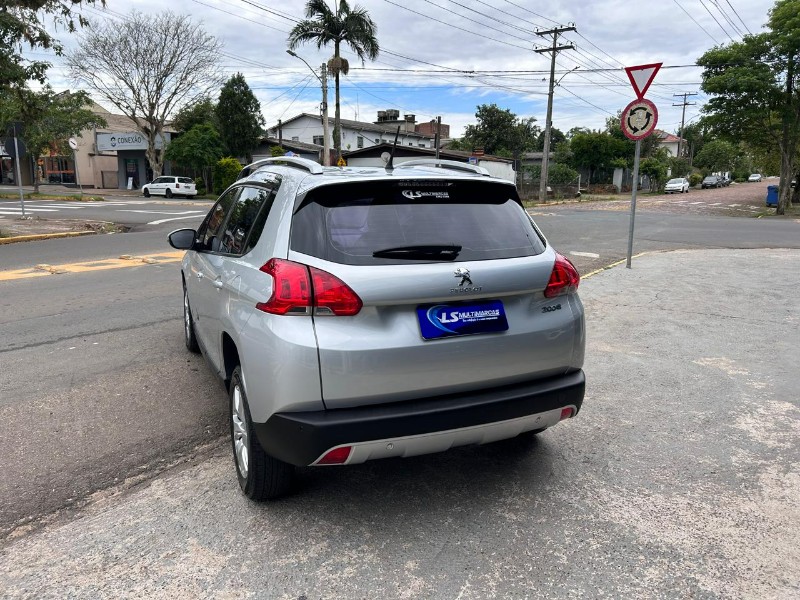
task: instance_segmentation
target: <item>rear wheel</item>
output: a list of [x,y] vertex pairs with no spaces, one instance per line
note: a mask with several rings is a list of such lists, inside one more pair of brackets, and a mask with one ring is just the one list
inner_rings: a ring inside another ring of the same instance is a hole
[[147,198],[149,198],[151,194],[148,188],[145,188],[143,191],[143,196]]
[[254,432],[241,373],[241,368],[237,365],[231,377],[229,396],[230,397],[231,435],[234,462],[236,466],[238,480],[243,493],[250,499],[260,501],[279,497],[289,492],[293,480],[294,470],[293,466],[267,455],[261,446]]
[[169,188],[167,188],[165,192],[165,197],[167,198],[171,198],[173,195],[172,190]]

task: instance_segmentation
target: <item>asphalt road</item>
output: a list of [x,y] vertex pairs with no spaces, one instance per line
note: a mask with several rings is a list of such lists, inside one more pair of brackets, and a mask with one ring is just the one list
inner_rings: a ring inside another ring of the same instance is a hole
[[[99,272],[57,275],[0,282],[0,335],[5,343],[0,352],[0,535],[23,523],[38,527],[41,517],[97,497],[98,490],[125,488],[116,484],[144,480],[209,443],[218,448],[226,432],[224,392],[200,359],[185,352],[182,344],[180,281],[177,263],[157,265],[143,264]],[[709,217],[641,211],[637,218],[635,252],[687,248],[800,248],[800,224],[790,220]],[[621,211],[589,211],[571,204],[539,211],[535,218],[551,242],[585,273],[625,258],[629,216]],[[177,225],[171,222],[156,225],[136,224],[133,233],[9,245],[0,251],[0,271],[46,263],[54,265],[110,258],[124,254],[145,255],[168,251],[164,235]],[[325,475],[309,474],[309,485],[322,491],[310,508],[318,510],[363,476],[377,490],[366,497],[380,504],[376,491],[388,485],[385,502],[410,501],[395,477],[423,500],[433,500],[432,482],[417,481],[419,464],[428,480],[440,469],[458,469],[461,456],[422,459],[413,472],[402,462],[397,466],[371,466],[352,475],[337,475],[330,485]],[[484,449],[459,451],[486,471],[481,493],[462,478],[447,482],[471,498],[489,495],[481,510],[491,510],[491,498],[514,502],[500,478],[487,476],[500,462],[513,461],[507,469],[533,469],[533,477],[545,477],[553,463],[514,459],[516,442],[483,455]],[[725,254],[712,254],[714,260],[702,262],[708,276],[695,293],[704,302],[718,292],[712,284],[716,273],[736,269]],[[582,455],[582,442],[567,440],[566,445],[545,445],[546,456],[580,456],[587,472],[608,470],[608,463]],[[457,502],[456,506],[469,520],[437,513],[460,532],[470,525],[482,530],[499,525]],[[789,299],[741,298],[740,302],[756,307]],[[563,492],[571,491],[582,497],[595,492],[560,481]],[[586,419],[585,424],[594,432],[590,443],[602,445],[599,426]],[[196,226],[201,217],[178,220],[179,226]],[[680,457],[680,443],[661,449]],[[646,409],[666,418],[665,410],[647,404]],[[548,502],[551,498],[527,495],[525,501]],[[624,478],[634,476],[628,469],[614,485],[625,487]],[[619,371],[619,382],[630,382],[633,375]],[[753,349],[761,360],[771,346]],[[696,381],[695,375],[678,372],[673,376]],[[229,491],[231,481],[209,484]],[[669,271],[671,253],[658,266]],[[791,291],[793,273],[791,269],[784,276]],[[536,517],[552,523],[550,512]],[[714,394],[725,396],[725,385],[721,385]],[[675,325],[677,331],[690,330],[687,325]],[[557,469],[571,469],[559,460]],[[614,379],[605,384],[613,393]],[[670,426],[678,439],[679,426]],[[707,314],[702,305],[694,313]],[[216,501],[231,502],[228,495]],[[591,289],[591,278],[582,287]]]

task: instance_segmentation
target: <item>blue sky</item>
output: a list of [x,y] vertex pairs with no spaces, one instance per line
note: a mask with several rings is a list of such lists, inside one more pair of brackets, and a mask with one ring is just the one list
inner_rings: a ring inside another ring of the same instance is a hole
[[[492,102],[523,117],[535,117],[543,126],[546,110],[549,58],[533,50],[547,43],[535,30],[573,22],[578,32],[565,34],[563,41],[577,47],[559,54],[556,70],[561,82],[555,92],[553,125],[565,131],[572,127],[601,128],[608,116],[623,108],[634,96],[622,67],[663,61],[663,68],[647,95],[659,107],[659,128],[672,132],[680,126],[680,100],[672,94],[700,91],[700,69],[692,66],[699,55],[716,44],[741,39],[742,33],[759,32],[773,3],[767,0],[602,0],[542,1],[518,0],[360,0],[377,25],[382,53],[377,60],[362,66],[352,54],[344,53],[351,61],[351,74],[342,80],[342,117],[374,122],[377,111],[391,108],[416,115],[419,122],[441,116],[456,137],[474,120],[475,106]],[[302,62],[285,54],[287,34],[297,20],[304,18],[304,0],[172,0],[168,5],[173,12],[191,15],[225,45],[220,59],[226,73],[242,72],[258,97],[268,126],[302,112],[316,112],[322,95],[319,84]],[[167,3],[151,0],[107,0],[107,10],[85,9],[88,18],[119,20],[135,9],[149,15],[165,9]],[[51,83],[57,89],[74,88],[58,57],[52,56]],[[309,45],[296,51],[312,65],[321,65],[333,51]],[[698,104],[686,108],[687,122],[696,117],[705,98],[702,94],[689,98]],[[76,38],[59,30],[57,34],[68,49]],[[333,88],[331,81],[329,102],[332,116]],[[37,59],[46,58],[44,53],[35,53]]]

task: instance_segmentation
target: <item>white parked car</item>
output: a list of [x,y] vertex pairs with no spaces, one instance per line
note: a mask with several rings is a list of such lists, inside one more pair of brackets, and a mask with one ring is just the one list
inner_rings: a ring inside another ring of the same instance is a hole
[[160,195],[169,198],[176,196],[181,196],[188,197],[198,195],[194,181],[190,178],[186,177],[168,176],[161,176],[142,187],[142,192],[145,197],[149,197],[152,195]]
[[666,194],[675,193],[688,193],[690,186],[688,179],[684,178],[673,178],[668,181],[666,185],[664,190]]
[[762,175],[757,173],[756,173],[749,175],[748,182],[761,182],[762,180]]

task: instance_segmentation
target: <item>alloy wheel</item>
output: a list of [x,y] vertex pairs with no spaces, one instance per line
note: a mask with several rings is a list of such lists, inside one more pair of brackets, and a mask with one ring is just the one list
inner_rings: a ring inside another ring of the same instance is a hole
[[236,458],[237,466],[242,477],[246,479],[248,475],[249,463],[249,452],[248,425],[241,388],[239,382],[234,387],[233,394],[232,413],[233,435],[234,449]]

